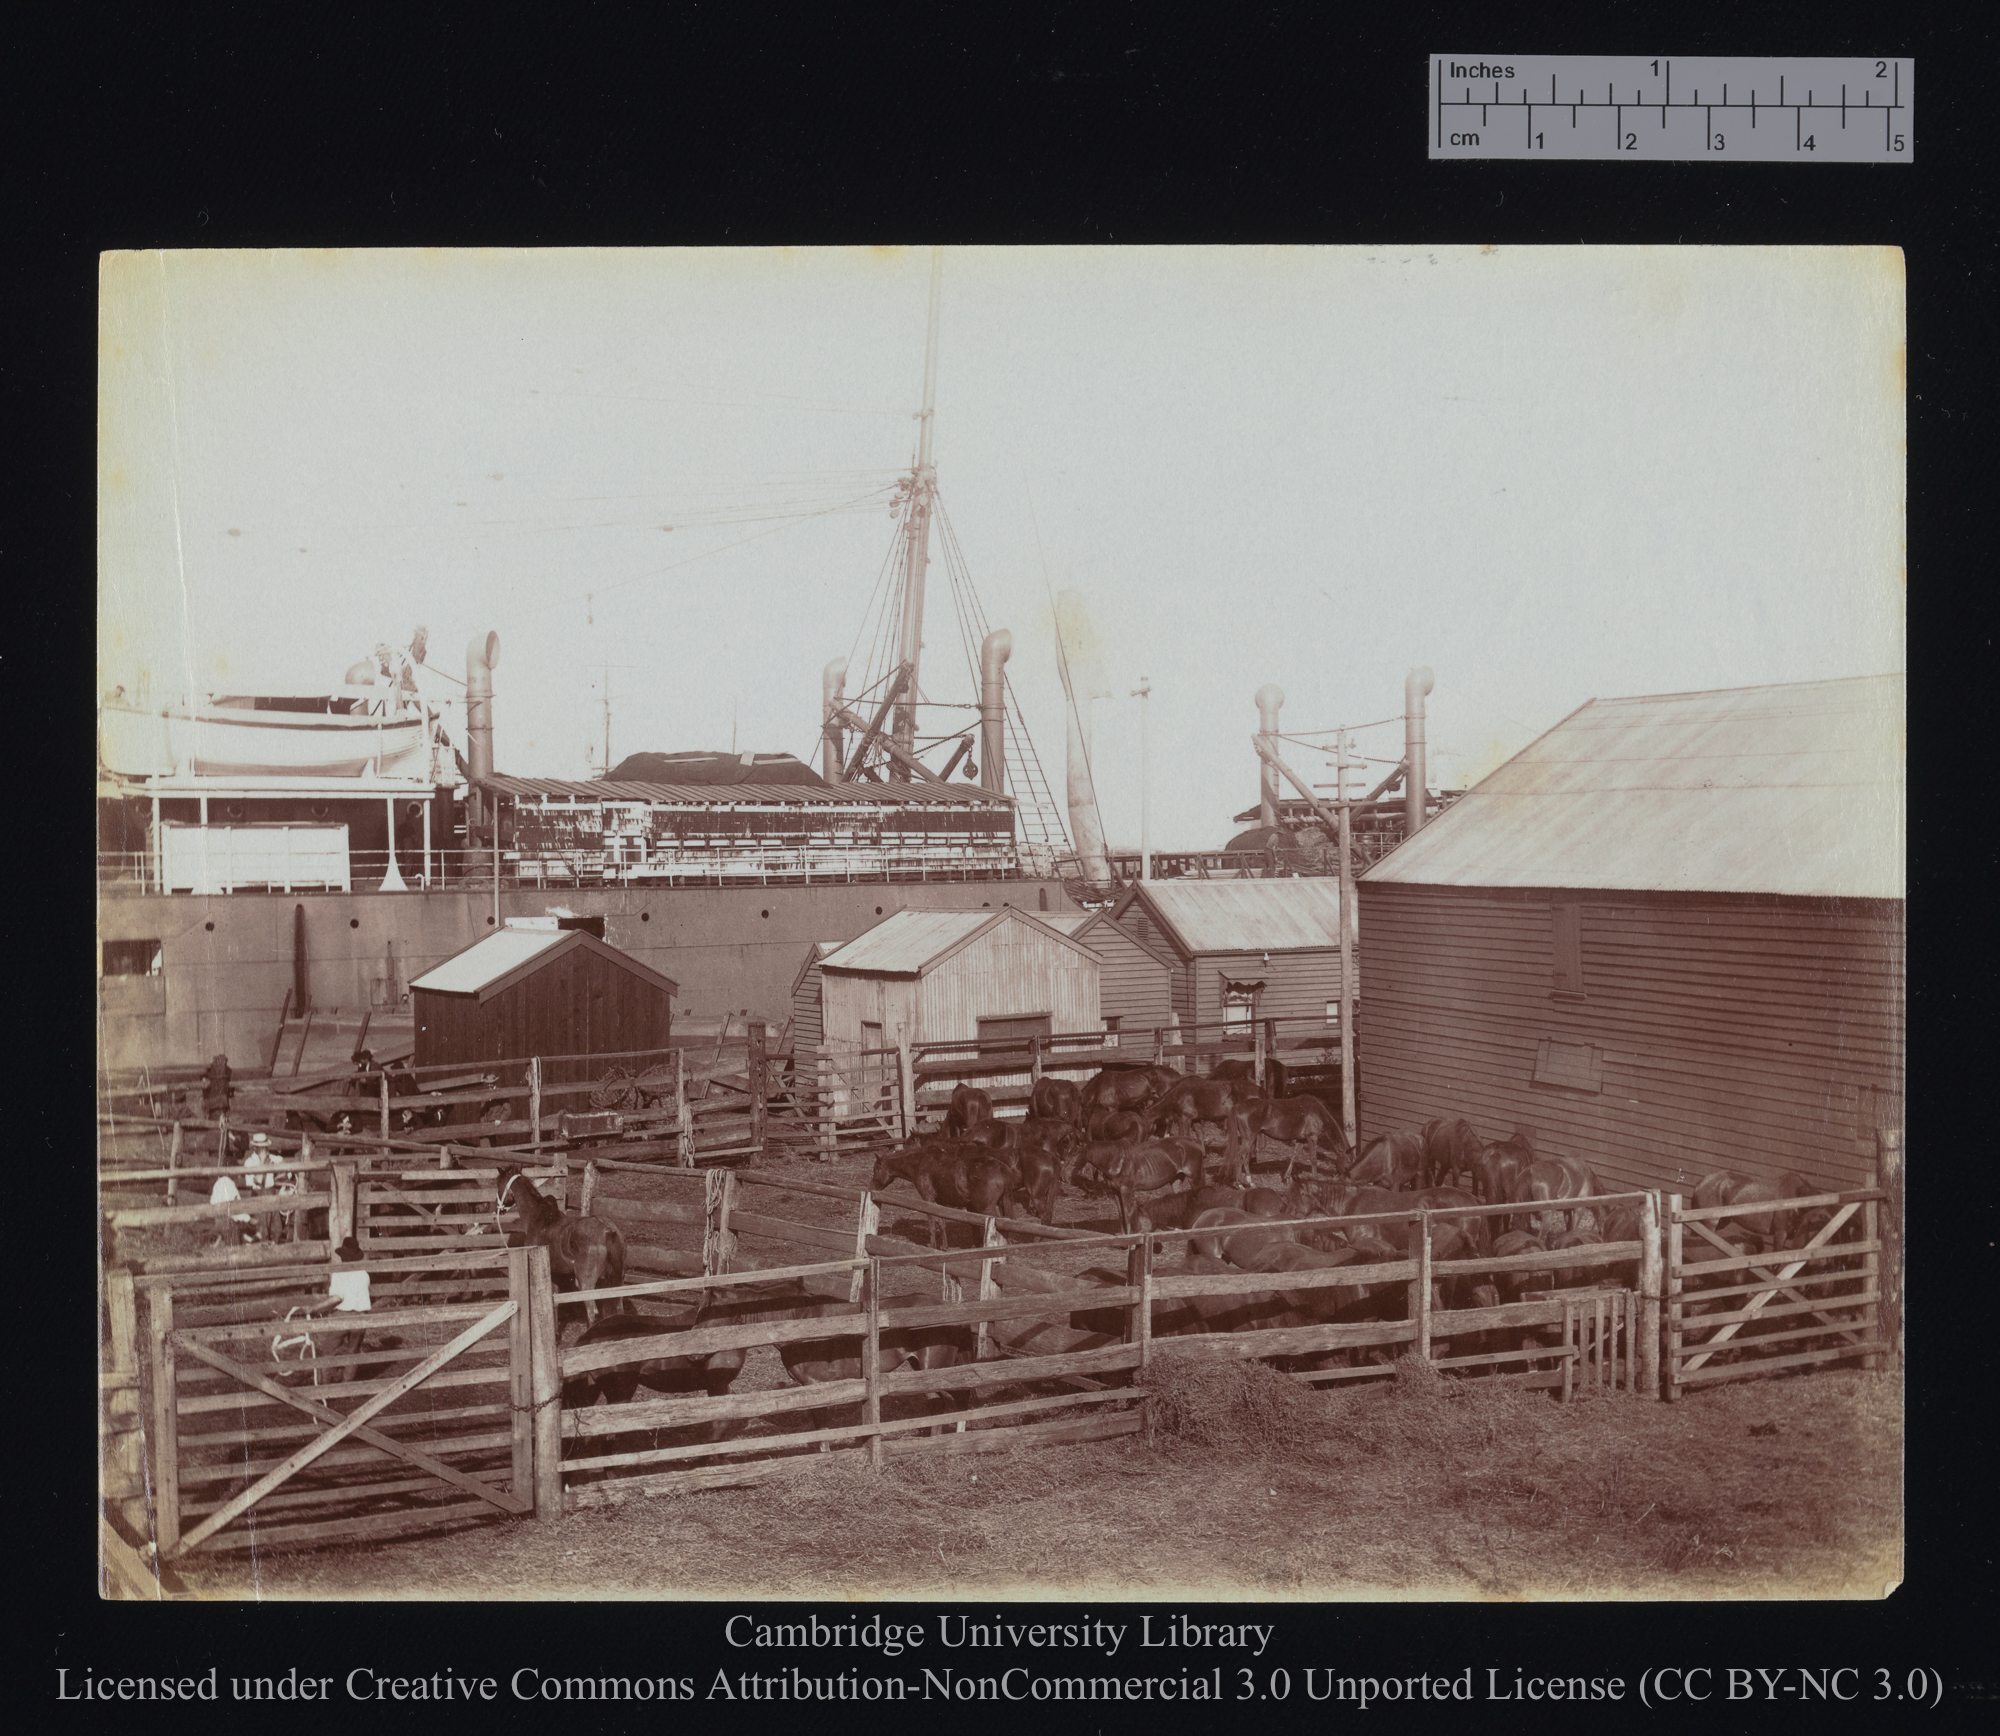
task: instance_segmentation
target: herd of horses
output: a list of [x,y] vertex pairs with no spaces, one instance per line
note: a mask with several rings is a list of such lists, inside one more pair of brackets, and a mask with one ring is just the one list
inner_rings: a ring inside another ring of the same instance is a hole
[[[1066,1188],[1115,1201],[1123,1231],[1187,1233],[1182,1259],[1155,1272],[1270,1274],[1269,1290],[1155,1301],[1153,1336],[1406,1319],[1411,1282],[1372,1270],[1409,1259],[1418,1208],[1428,1210],[1433,1264],[1636,1241],[1641,1230],[1635,1201],[1609,1200],[1587,1163],[1538,1152],[1530,1128],[1486,1142],[1463,1117],[1436,1118],[1414,1132],[1385,1132],[1353,1150],[1317,1099],[1271,1099],[1228,1063],[1205,1079],[1157,1066],[1107,1070],[1083,1085],[1047,1078],[1036,1082],[1024,1121],[1000,1121],[986,1092],[959,1086],[942,1126],[881,1155],[871,1178],[876,1191],[907,1182],[927,1201],[994,1217],[1052,1220]],[[668,1336],[691,1328],[854,1315],[856,1304],[795,1282],[746,1277],[672,1308],[639,1313],[628,1299],[586,1309],[581,1346]],[[510,1239],[547,1246],[557,1289],[588,1292],[624,1282],[624,1237],[609,1219],[566,1211],[515,1168],[502,1168],[495,1210],[517,1213]],[[1716,1171],[1695,1188],[1695,1205],[1765,1205],[1712,1225],[1727,1248],[1751,1254],[1801,1245],[1827,1225],[1827,1207],[1796,1211],[1777,1204],[1814,1191],[1790,1171],[1771,1183]],[[565,1380],[565,1406],[620,1405],[646,1394],[722,1396],[742,1372],[748,1352],[737,1348],[695,1355],[660,1354]],[[1434,1314],[1493,1307],[1548,1290],[1634,1286],[1637,1260],[1622,1257],[1581,1265],[1438,1276],[1429,1301]],[[1125,1272],[1103,1269],[1058,1281],[1047,1318],[1010,1326],[1016,1354],[1084,1350],[1121,1340],[1126,1310],[1091,1304],[1092,1289],[1125,1284]],[[976,1358],[972,1328],[928,1327],[882,1331],[882,1369],[943,1369]],[[777,1345],[788,1377],[802,1385],[859,1378],[860,1337],[853,1332]],[[586,1438],[575,1450],[587,1456],[720,1441],[747,1426],[729,1421]],[[1433,1343],[1438,1357],[1553,1346],[1546,1328],[1467,1331]],[[966,1389],[885,1397],[884,1418],[948,1414],[970,1401]],[[1347,1366],[1356,1356],[1388,1361],[1388,1350],[1328,1350],[1272,1360],[1290,1370]],[[1250,1166],[1260,1138],[1286,1147],[1277,1185],[1257,1185]],[[858,1404],[808,1410],[807,1427],[836,1428],[860,1421]],[[1352,1267],[1355,1281],[1286,1288],[1284,1274]],[[1725,1256],[1704,1239],[1686,1250],[1691,1267]],[[1519,1204],[1519,1215],[1470,1211],[1491,1204]],[[1289,1222],[1328,1218],[1367,1220],[1337,1225]]]

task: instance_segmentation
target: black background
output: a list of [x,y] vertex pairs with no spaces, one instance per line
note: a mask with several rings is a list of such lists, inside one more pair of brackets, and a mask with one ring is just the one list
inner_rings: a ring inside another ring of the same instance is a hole
[[[1357,19],[1330,5],[897,7],[495,5],[482,12],[330,6],[84,9],[7,29],[10,326],[1,352],[15,451],[1,542],[17,718],[62,717],[27,734],[78,859],[52,878],[43,847],[14,862],[25,1085],[16,1083],[17,1212],[49,1211],[59,1228],[16,1237],[15,1384],[16,1513],[14,1705],[74,1722],[233,1723],[232,1711],[58,1707],[54,1672],[345,1671],[501,1673],[524,1661],[584,1673],[740,1669],[711,1606],[143,1606],[98,1604],[94,1586],[90,1201],[89,780],[82,685],[92,678],[96,254],[125,247],[1138,242],[1888,244],[1907,250],[1911,888],[1908,1583],[1885,1603],[1842,1605],[1273,1605],[1195,1613],[1277,1622],[1281,1636],[1259,1667],[1626,1674],[1657,1664],[1941,1669],[1957,1712],[1995,1692],[1990,1318],[1992,1142],[1974,1113],[1983,1080],[1992,751],[1990,364],[1997,225],[1988,139],[2000,122],[2000,54],[1983,7],[1644,9],[1612,2],[1579,11],[1377,5]],[[1918,64],[1912,162],[1904,165],[1428,162],[1425,155],[1429,58],[1533,53],[1901,56]],[[454,1725],[609,1729],[822,1717],[803,1708],[549,1711],[502,1702]],[[1201,1714],[1095,1708],[1064,1727],[1301,1725],[1358,1713],[1307,1705]],[[45,794],[16,758],[16,820],[46,844]],[[986,1723],[990,1707],[882,1713],[891,1722]],[[435,1713],[339,1707],[341,1722],[435,1722]],[[1761,1727],[1780,1708],[1715,1706],[1725,1729]],[[1864,1705],[1821,1717],[1901,1723],[1917,1713]]]

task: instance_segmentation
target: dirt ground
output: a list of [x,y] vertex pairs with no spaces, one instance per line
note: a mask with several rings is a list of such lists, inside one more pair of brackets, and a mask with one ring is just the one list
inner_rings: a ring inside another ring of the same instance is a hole
[[496,1521],[450,1536],[378,1546],[189,1560],[184,1577],[201,1596],[268,1598],[1126,1597],[1479,1599],[1880,1597],[1901,1578],[1901,1385],[1888,1375],[1818,1374],[1723,1386],[1670,1406],[1617,1394],[1569,1404],[1492,1383],[1454,1382],[1406,1363],[1395,1382],[1324,1394],[1254,1364],[1179,1364],[1162,1354],[1153,1383],[1162,1424],[1152,1449],[1132,1437],[1101,1444],[895,1461],[875,1473],[858,1451],[826,1454],[812,1471],[768,1485],[643,1500],[554,1522]]

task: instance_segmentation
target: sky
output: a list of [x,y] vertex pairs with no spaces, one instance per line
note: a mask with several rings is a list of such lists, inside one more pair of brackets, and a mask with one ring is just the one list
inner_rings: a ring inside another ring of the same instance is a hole
[[[1355,725],[1361,755],[1395,762],[1406,673],[1428,665],[1432,784],[1466,788],[1591,697],[1702,690],[1904,668],[1904,293],[1895,249],[1468,248],[945,249],[933,453],[942,503],[990,625],[1013,631],[1010,679],[1059,801],[1066,734],[1054,630],[1056,594],[1077,592],[1107,698],[1091,703],[1092,768],[1111,846],[1139,844],[1141,710],[1149,711],[1152,847],[1219,848],[1257,796],[1256,690],[1275,681],[1287,734]],[[728,747],[816,758],[822,666],[854,656],[895,532],[889,492],[913,459],[922,394],[930,248],[830,250],[234,251],[106,254],[100,281],[99,680],[102,692],[332,691],[371,647],[429,628],[430,694],[457,694],[468,638],[496,631],[495,760],[503,773],[583,778],[601,766],[608,679],[613,756]],[[923,687],[938,702],[974,698],[934,539]],[[1331,766],[1301,743],[1285,757],[1316,784]]]

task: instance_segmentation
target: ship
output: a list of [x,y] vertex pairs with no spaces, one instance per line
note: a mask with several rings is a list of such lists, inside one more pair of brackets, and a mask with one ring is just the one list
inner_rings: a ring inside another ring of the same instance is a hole
[[[747,1016],[766,1019],[778,1044],[795,974],[817,943],[850,939],[900,907],[1073,910],[1080,872],[1006,676],[1012,634],[986,624],[941,504],[932,448],[941,258],[934,252],[919,441],[895,501],[894,656],[847,687],[845,659],[821,672],[821,733],[812,755],[704,752],[632,756],[588,780],[510,776],[493,763],[497,631],[471,638],[462,693],[439,698],[422,628],[401,653],[382,645],[325,691],[210,692],[159,706],[117,691],[98,710],[99,1066],[108,1083],[183,1075],[225,1055],[237,1073],[336,1071],[350,1046],[391,1061],[408,1041],[410,979],[513,919],[550,919],[587,928],[679,983],[676,1029],[693,1032]],[[949,701],[931,692],[920,664],[934,522],[963,632],[978,636],[977,701]]]

